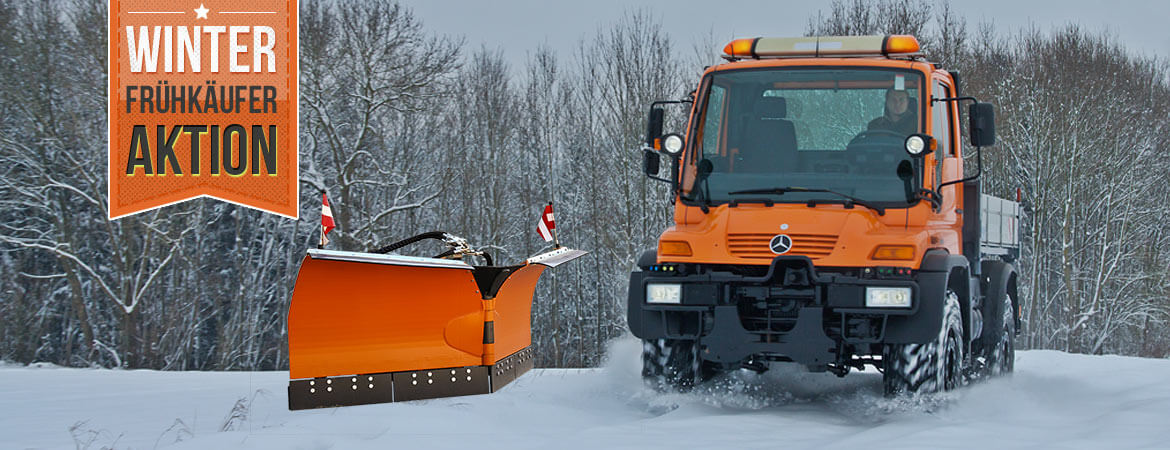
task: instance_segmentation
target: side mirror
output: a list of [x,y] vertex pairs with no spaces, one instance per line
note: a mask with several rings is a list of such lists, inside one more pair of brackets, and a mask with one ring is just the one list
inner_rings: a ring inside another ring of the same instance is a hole
[[708,176],[713,172],[713,163],[709,160],[705,158],[701,159],[697,166],[697,178],[702,179]]
[[653,177],[657,175],[660,169],[660,158],[656,151],[655,151],[648,148],[643,151],[643,169],[645,174]]
[[931,136],[926,134],[916,133],[907,137],[904,144],[904,149],[912,158],[921,158],[937,149],[937,141]]
[[660,149],[658,143],[662,136],[664,109],[651,106],[647,127],[645,147],[656,149]]
[[994,105],[990,103],[974,103],[969,108],[969,133],[971,140],[971,144],[976,147],[983,147],[990,146],[995,144],[995,114]]

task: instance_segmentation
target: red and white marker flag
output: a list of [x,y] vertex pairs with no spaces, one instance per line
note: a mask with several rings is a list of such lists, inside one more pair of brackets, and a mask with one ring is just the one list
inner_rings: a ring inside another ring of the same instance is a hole
[[552,203],[550,202],[545,208],[538,225],[538,232],[543,239],[547,242],[555,240],[555,224]]
[[323,192],[323,203],[322,207],[320,243],[319,246],[322,247],[328,243],[326,236],[331,230],[335,228],[335,224],[329,203],[325,194]]

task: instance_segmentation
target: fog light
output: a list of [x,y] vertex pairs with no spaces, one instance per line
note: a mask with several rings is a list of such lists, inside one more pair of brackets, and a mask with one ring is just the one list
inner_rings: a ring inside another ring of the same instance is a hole
[[866,307],[898,307],[907,308],[911,306],[911,288],[907,287],[866,287]]
[[681,304],[681,285],[677,284],[647,284],[646,291],[646,303],[667,304]]

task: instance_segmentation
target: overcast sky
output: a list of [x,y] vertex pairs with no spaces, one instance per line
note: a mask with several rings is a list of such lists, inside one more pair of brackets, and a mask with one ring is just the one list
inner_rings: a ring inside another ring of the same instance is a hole
[[[827,10],[828,2],[773,0],[593,0],[587,1],[495,0],[399,0],[412,9],[428,30],[466,38],[471,50],[483,45],[502,51],[515,70],[522,68],[528,52],[544,41],[563,59],[568,58],[580,39],[594,36],[598,28],[610,25],[630,9],[649,8],[666,27],[678,49],[689,55],[694,42],[713,34],[719,48],[735,37],[802,35],[809,16]],[[1090,31],[1107,31],[1115,34],[1126,47],[1136,52],[1170,59],[1170,2],[1163,0],[1075,0],[1053,1],[1009,0],[951,1],[952,8],[967,20],[971,32],[979,22],[990,21],[1003,31],[1012,31],[1032,25],[1045,29],[1076,22]]]

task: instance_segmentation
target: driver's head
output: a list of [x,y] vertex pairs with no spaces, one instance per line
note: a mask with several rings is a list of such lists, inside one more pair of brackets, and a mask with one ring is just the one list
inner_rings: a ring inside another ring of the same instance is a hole
[[904,90],[897,90],[891,89],[886,91],[886,107],[885,109],[887,117],[891,119],[898,119],[905,115],[908,110],[909,94]]

